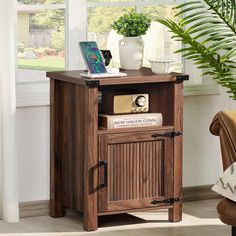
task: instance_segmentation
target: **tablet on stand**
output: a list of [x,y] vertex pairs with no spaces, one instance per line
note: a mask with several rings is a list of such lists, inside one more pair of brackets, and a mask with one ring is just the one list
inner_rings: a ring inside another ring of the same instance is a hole
[[81,77],[82,76],[89,78],[101,78],[116,77],[120,77],[127,76],[127,74],[125,73],[118,72],[115,73],[111,71],[110,72],[108,71],[107,70],[103,61],[103,59],[99,50],[96,42],[94,41],[88,41],[86,42],[81,42],[79,43],[83,58],[84,58],[85,63],[88,70],[88,73],[81,73]]

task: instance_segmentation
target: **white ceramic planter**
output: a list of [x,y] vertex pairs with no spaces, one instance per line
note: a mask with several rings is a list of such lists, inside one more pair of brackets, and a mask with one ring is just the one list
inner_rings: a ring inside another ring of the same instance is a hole
[[144,44],[142,39],[139,35],[138,37],[125,37],[119,41],[119,54],[120,58],[121,68],[127,70],[137,70],[141,69],[143,61],[143,52]]

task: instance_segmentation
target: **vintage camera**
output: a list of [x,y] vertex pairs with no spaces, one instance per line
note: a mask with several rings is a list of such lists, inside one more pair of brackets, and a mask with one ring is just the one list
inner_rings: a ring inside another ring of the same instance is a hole
[[149,94],[147,93],[143,93],[140,91],[134,90],[130,90],[132,91],[103,91],[102,96],[102,110],[104,113],[113,114],[121,114],[138,113],[142,113],[149,112]]

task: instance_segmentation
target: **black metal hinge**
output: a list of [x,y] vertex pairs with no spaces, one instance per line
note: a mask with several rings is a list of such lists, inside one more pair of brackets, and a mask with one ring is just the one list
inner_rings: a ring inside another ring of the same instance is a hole
[[173,138],[177,136],[179,136],[183,134],[182,132],[167,132],[169,133],[157,134],[153,134],[152,136],[153,138],[164,137],[168,137]]
[[168,198],[170,199],[158,200],[154,200],[150,203],[155,205],[158,204],[163,204],[161,203],[166,204],[173,204],[177,202],[180,202],[182,200],[179,198]]
[[99,80],[95,80],[91,79],[92,80],[87,80],[86,82],[86,86],[88,86],[90,88],[95,88],[99,86]]
[[176,81],[180,83],[184,81],[189,80],[189,75],[177,75],[176,77]]

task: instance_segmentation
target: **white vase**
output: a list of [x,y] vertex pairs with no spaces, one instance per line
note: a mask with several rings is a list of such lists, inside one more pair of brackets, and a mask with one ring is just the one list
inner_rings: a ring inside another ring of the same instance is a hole
[[141,69],[143,61],[143,54],[144,44],[142,38],[139,36],[135,37],[124,37],[123,39],[119,40],[119,54],[120,58],[121,68],[127,70],[137,70]]

